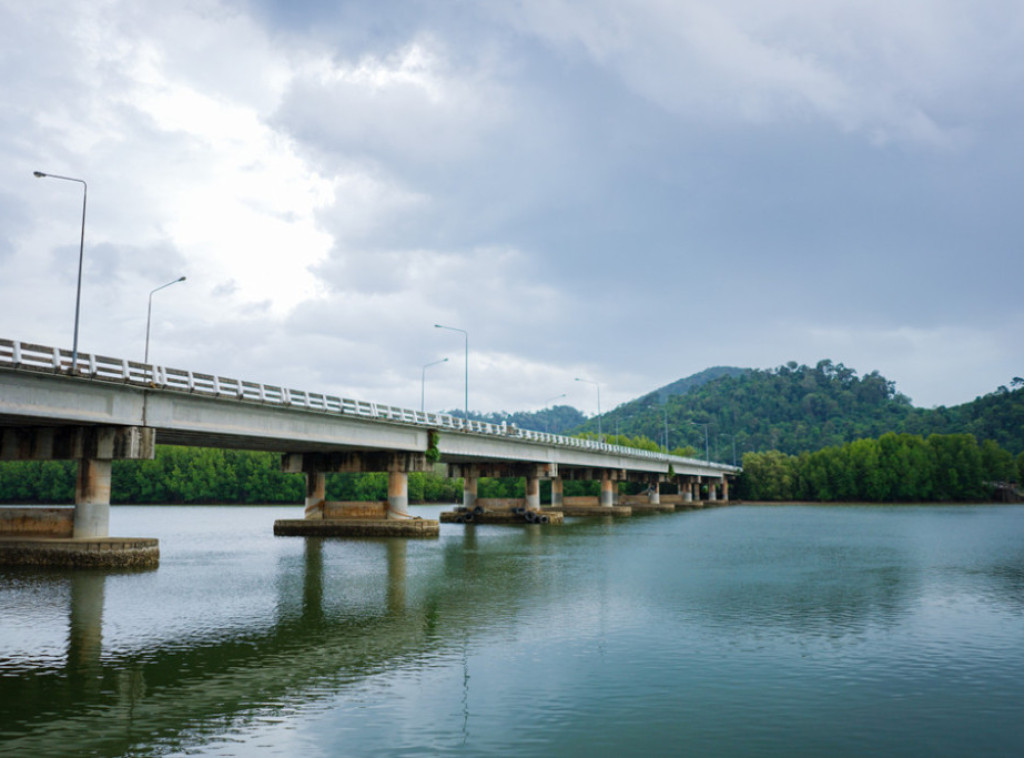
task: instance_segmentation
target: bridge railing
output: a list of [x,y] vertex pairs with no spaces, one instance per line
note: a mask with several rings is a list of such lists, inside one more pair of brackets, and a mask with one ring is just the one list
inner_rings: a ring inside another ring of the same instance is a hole
[[72,373],[72,354],[69,350],[0,338],[0,367],[47,373],[56,373],[79,379],[129,384],[149,389],[183,392],[219,398],[302,409],[317,412],[358,416],[363,418],[494,436],[509,437],[543,444],[617,454],[633,457],[683,463],[727,471],[737,471],[737,467],[592,440],[523,429],[510,425],[463,419],[449,414],[430,413],[394,406],[242,380],[99,355],[79,353],[76,370]]

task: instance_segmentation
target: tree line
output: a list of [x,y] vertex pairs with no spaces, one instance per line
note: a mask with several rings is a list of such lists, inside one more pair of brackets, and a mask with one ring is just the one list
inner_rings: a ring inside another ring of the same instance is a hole
[[[158,445],[153,460],[113,461],[111,477],[111,502],[117,504],[301,504],[306,496],[304,475],[282,473],[280,455],[266,452]],[[76,461],[0,461],[0,503],[37,504],[64,504],[73,502],[77,468]],[[329,474],[326,478],[326,498],[332,501],[382,501],[387,499],[387,473],[363,473],[359,474]],[[408,490],[410,502],[457,503],[463,499],[463,479],[450,479],[436,472],[414,472],[409,475]],[[487,498],[524,497],[525,484],[521,478],[480,478],[477,496]],[[599,482],[565,481],[564,492],[568,495],[597,495]]]
[[1024,451],[1015,457],[992,440],[980,442],[971,434],[933,434],[925,438],[919,435],[889,432],[876,439],[867,438],[796,455],[791,455],[775,450],[745,454],[736,492],[737,496],[748,500],[848,502],[935,502],[974,501],[992,498],[995,484],[1024,480]]

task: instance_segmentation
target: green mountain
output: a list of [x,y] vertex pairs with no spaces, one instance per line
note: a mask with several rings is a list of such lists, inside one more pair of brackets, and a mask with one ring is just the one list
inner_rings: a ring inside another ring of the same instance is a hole
[[709,368],[685,378],[677,380],[654,391],[659,401],[663,404],[671,395],[683,395],[692,389],[703,385],[710,381],[725,376],[738,376],[750,370],[745,368],[717,366]]
[[[681,380],[618,407],[602,415],[601,424],[603,434],[643,435],[671,449],[687,445],[717,461],[740,460],[744,451],[777,450],[794,455],[864,438],[876,438],[889,431],[924,435],[962,433],[974,434],[979,440],[991,439],[1013,454],[1024,450],[1024,381],[1016,377],[1010,385],[969,403],[951,408],[915,409],[907,397],[897,392],[894,383],[875,371],[860,377],[854,369],[822,359],[813,368],[793,362],[773,369],[734,369],[719,367]],[[573,431],[596,433],[598,424],[594,417]]]

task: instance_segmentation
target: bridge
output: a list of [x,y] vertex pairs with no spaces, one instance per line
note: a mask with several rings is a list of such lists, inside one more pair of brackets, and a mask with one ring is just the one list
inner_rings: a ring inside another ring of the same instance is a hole
[[708,500],[728,500],[728,478],[740,473],[735,466],[433,413],[80,352],[73,367],[71,351],[0,338],[0,460],[78,460],[74,509],[37,510],[0,508],[0,538],[26,535],[49,539],[92,540],[101,545],[108,539],[112,460],[153,458],[156,443],[281,452],[284,471],[306,474],[305,522],[335,519],[324,497],[328,472],[388,472],[388,499],[379,510],[362,510],[361,515],[394,523],[386,533],[399,533],[398,522],[405,522],[411,534],[427,526],[408,514],[408,473],[444,466],[448,476],[464,478],[463,507],[474,508],[479,476],[524,477],[527,510],[540,508],[539,481],[552,480],[552,509],[563,508],[562,483],[565,479],[600,480],[599,508],[614,508],[618,481],[647,482],[650,503],[659,503],[661,483],[675,483],[678,498],[691,502],[705,486]]

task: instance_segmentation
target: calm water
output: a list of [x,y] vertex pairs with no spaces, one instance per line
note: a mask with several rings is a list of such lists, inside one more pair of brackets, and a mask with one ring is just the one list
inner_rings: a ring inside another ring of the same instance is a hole
[[937,507],[735,507],[616,520],[571,520],[561,527],[443,527],[438,541],[354,541],[272,537],[273,519],[297,515],[293,508],[114,508],[111,533],[161,538],[160,569],[141,573],[0,571],[0,755],[414,756],[418,755],[619,756],[624,754],[718,756],[1014,756],[1024,752],[1024,508],[1003,506]]

